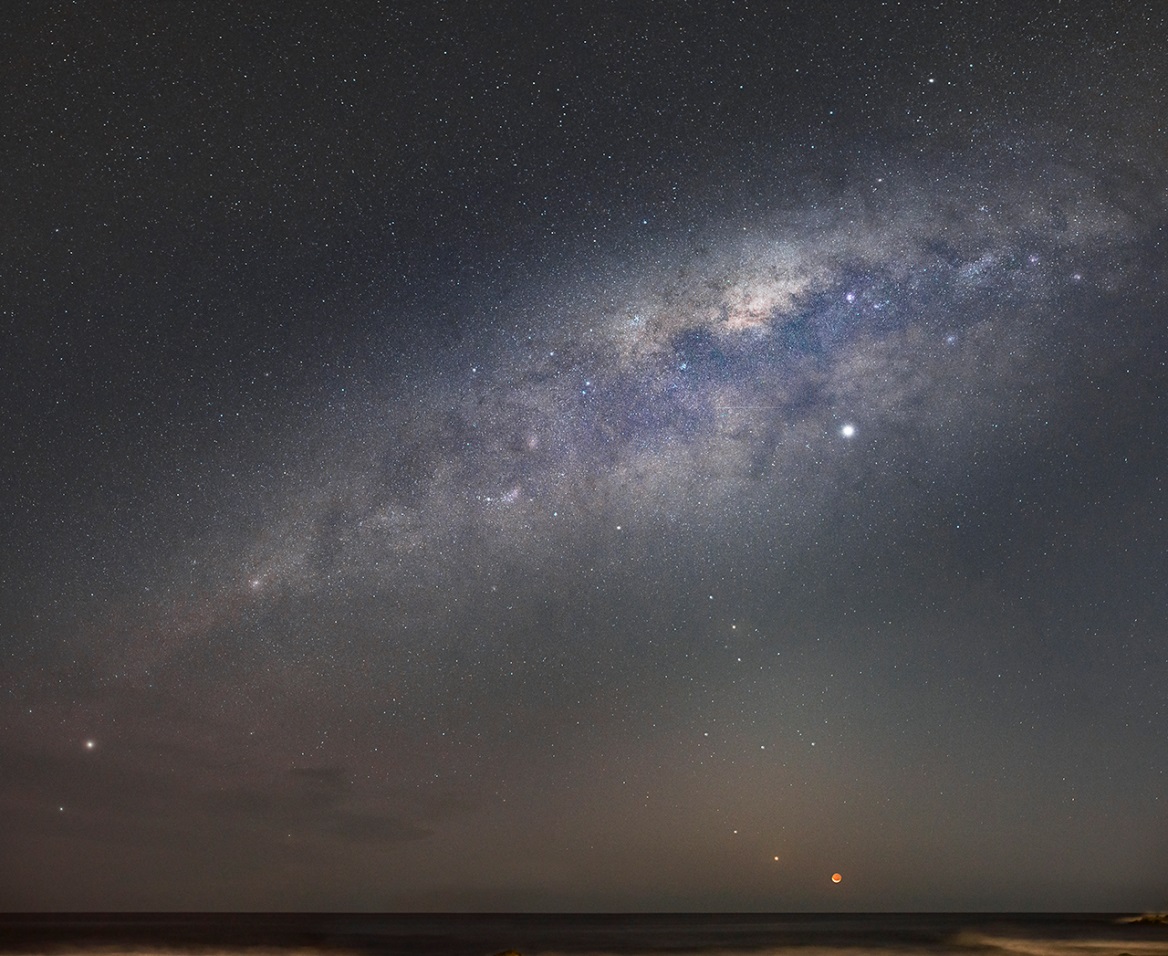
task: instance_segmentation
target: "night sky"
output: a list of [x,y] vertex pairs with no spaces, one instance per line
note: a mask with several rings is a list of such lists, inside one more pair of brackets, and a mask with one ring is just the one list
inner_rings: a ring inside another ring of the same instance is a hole
[[549,3],[34,3],[4,21],[0,44],[0,910],[1137,910],[1168,905],[1168,10],[1162,0]]

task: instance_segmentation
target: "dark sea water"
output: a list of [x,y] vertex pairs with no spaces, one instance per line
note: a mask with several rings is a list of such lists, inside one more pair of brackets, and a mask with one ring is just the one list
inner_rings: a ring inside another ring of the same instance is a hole
[[863,954],[1024,954],[1030,956],[1168,956],[1168,925],[1125,921],[1120,914],[978,914],[592,915],[132,914],[0,915],[0,954],[198,954],[202,956],[361,956],[411,954],[486,956],[511,950],[526,956],[542,954],[738,954],[797,954],[801,956],[859,956]]
[[1054,956],[1168,956],[1168,925],[1127,921],[1118,914],[977,914],[735,915],[466,915],[254,914],[81,914],[0,915],[0,953],[5,954],[197,954],[204,956],[342,956],[405,955],[489,956],[511,950],[527,956],[542,954],[798,954],[802,956],[857,956],[861,954],[936,954]]

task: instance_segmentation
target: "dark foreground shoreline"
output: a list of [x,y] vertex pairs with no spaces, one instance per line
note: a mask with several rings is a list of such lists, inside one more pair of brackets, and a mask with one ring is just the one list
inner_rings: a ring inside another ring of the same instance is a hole
[[0,914],[0,953],[9,954],[238,954],[242,956],[285,953],[301,956],[486,956],[511,950],[526,956],[554,953],[569,954],[762,954],[795,953],[811,956],[875,954],[1023,954],[1027,956],[1168,956],[1168,927],[1151,919],[1133,919],[1137,914],[930,913],[899,914],[387,914],[181,913],[49,913],[41,914]]

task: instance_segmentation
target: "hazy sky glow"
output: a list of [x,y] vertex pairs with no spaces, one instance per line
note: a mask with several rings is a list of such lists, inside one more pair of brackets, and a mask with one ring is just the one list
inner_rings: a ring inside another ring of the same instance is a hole
[[3,909],[614,910],[1119,910],[1162,907],[1168,899],[1168,498],[1166,11],[1160,3],[1042,3],[374,4],[229,11],[201,4],[40,7],[6,33],[0,467],[0,859]]

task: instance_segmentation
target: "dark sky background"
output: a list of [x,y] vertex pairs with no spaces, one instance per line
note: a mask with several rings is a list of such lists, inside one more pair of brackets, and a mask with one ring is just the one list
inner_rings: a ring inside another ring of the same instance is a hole
[[0,909],[614,910],[1141,909],[1168,905],[1168,235],[1168,9],[1163,2],[635,2],[579,3],[35,3],[6,16],[0,42]]

